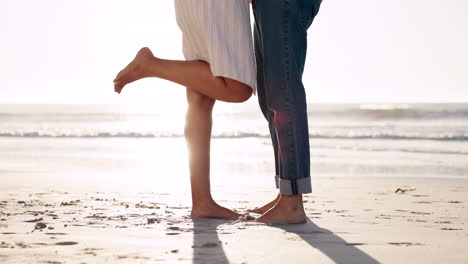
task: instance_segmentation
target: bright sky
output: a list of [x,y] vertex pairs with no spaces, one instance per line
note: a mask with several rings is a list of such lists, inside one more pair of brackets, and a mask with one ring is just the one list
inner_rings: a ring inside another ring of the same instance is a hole
[[[67,1],[59,0],[1,0],[0,5],[0,103],[152,103],[163,104],[185,103],[183,88],[168,82],[154,79],[141,81],[125,89],[122,95],[114,95],[112,81],[116,73],[132,59],[140,47],[149,46],[159,57],[181,59],[181,36],[174,17],[173,1],[167,0],[112,1],[96,0]],[[309,31],[309,52],[304,79],[309,102],[413,102],[468,101],[468,0],[356,0],[325,0],[319,15]]]

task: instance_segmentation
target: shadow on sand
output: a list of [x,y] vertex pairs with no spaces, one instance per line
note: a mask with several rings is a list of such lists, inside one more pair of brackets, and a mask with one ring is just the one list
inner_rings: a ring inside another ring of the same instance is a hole
[[321,228],[315,224],[308,218],[307,223],[299,225],[276,225],[273,227],[278,228],[290,233],[296,234],[311,246],[319,250],[329,258],[336,263],[363,264],[374,264],[379,263],[378,261],[356,247],[357,244],[349,243],[331,231],[326,229]]
[[229,220],[214,219],[200,218],[193,218],[192,220],[194,225],[193,252],[193,264],[207,264],[211,263],[222,264],[228,264],[229,262],[224,251],[222,243],[218,237],[217,228],[218,226],[223,224],[229,222]]
[[[307,223],[299,225],[274,225],[273,228],[278,228],[289,233],[297,234],[300,238],[306,242],[312,247],[320,251],[336,263],[363,264],[375,264],[379,262],[355,246],[358,244],[349,243],[331,231],[326,229],[321,228],[308,219]],[[198,218],[194,218],[193,262],[195,264],[207,264],[211,263],[222,264],[230,263],[223,249],[223,244],[220,240],[217,231],[218,226],[229,222],[229,220]],[[311,263],[315,262],[311,259]]]

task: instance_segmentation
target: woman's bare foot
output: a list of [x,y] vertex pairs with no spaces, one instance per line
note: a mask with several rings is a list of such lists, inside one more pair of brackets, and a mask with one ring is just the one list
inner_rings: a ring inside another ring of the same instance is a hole
[[260,214],[264,214],[265,213],[276,205],[280,199],[281,196],[279,194],[274,200],[261,207],[258,207],[254,209],[251,209],[247,210],[247,212]]
[[137,54],[134,60],[126,67],[121,71],[118,74],[114,81],[114,88],[115,92],[120,93],[125,85],[135,81],[149,76],[147,73],[147,69],[151,62],[154,62],[155,58],[150,49],[145,47],[140,50]]
[[231,210],[226,208],[219,205],[216,202],[212,201],[210,202],[202,203],[198,203],[198,204],[193,206],[192,208],[191,215],[193,217],[214,218],[227,219],[236,219],[241,215]]
[[306,222],[306,217],[303,205],[302,199],[302,195],[286,196],[283,195],[275,206],[268,211],[256,220],[258,222],[274,224],[301,224]]

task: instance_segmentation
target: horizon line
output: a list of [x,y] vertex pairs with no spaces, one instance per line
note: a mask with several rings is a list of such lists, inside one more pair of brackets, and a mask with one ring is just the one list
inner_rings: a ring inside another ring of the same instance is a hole
[[[391,102],[375,101],[345,102],[341,101],[315,102],[313,101],[311,102],[307,102],[307,104],[468,104],[468,101],[395,101]],[[0,102],[0,105],[136,105],[134,104],[143,105],[153,105],[149,103],[137,102],[113,103],[109,102],[69,102],[51,102],[47,103],[43,102]],[[245,102],[242,104],[247,104],[250,102]]]

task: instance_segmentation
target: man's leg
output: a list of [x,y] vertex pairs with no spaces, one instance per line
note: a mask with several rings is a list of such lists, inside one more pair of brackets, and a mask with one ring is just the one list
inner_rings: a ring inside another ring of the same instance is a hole
[[[273,112],[267,107],[265,80],[264,81],[263,60],[263,54],[261,33],[261,29],[259,28],[259,24],[255,23],[254,32],[254,45],[256,58],[257,70],[257,95],[260,108],[265,118],[268,122],[269,129],[273,147],[274,152],[275,164],[275,176],[274,180],[275,182],[276,188],[279,188],[278,182],[279,180],[279,157],[278,146],[276,138],[276,134],[275,129],[273,125]],[[274,200],[260,207],[253,209],[247,211],[249,212],[263,214],[274,206],[279,201],[280,195],[278,195]]]
[[280,199],[274,207],[257,220],[263,222],[303,223],[306,219],[302,202],[302,193],[311,193],[309,146],[309,137],[308,133],[306,99],[302,80],[302,76],[306,53],[307,43],[307,29],[319,8],[320,0],[304,0],[300,1],[282,0],[257,0],[253,2],[256,21],[261,35],[263,55],[263,71],[265,79],[265,99],[268,107],[273,113],[273,120],[269,120],[275,131],[278,146]]

